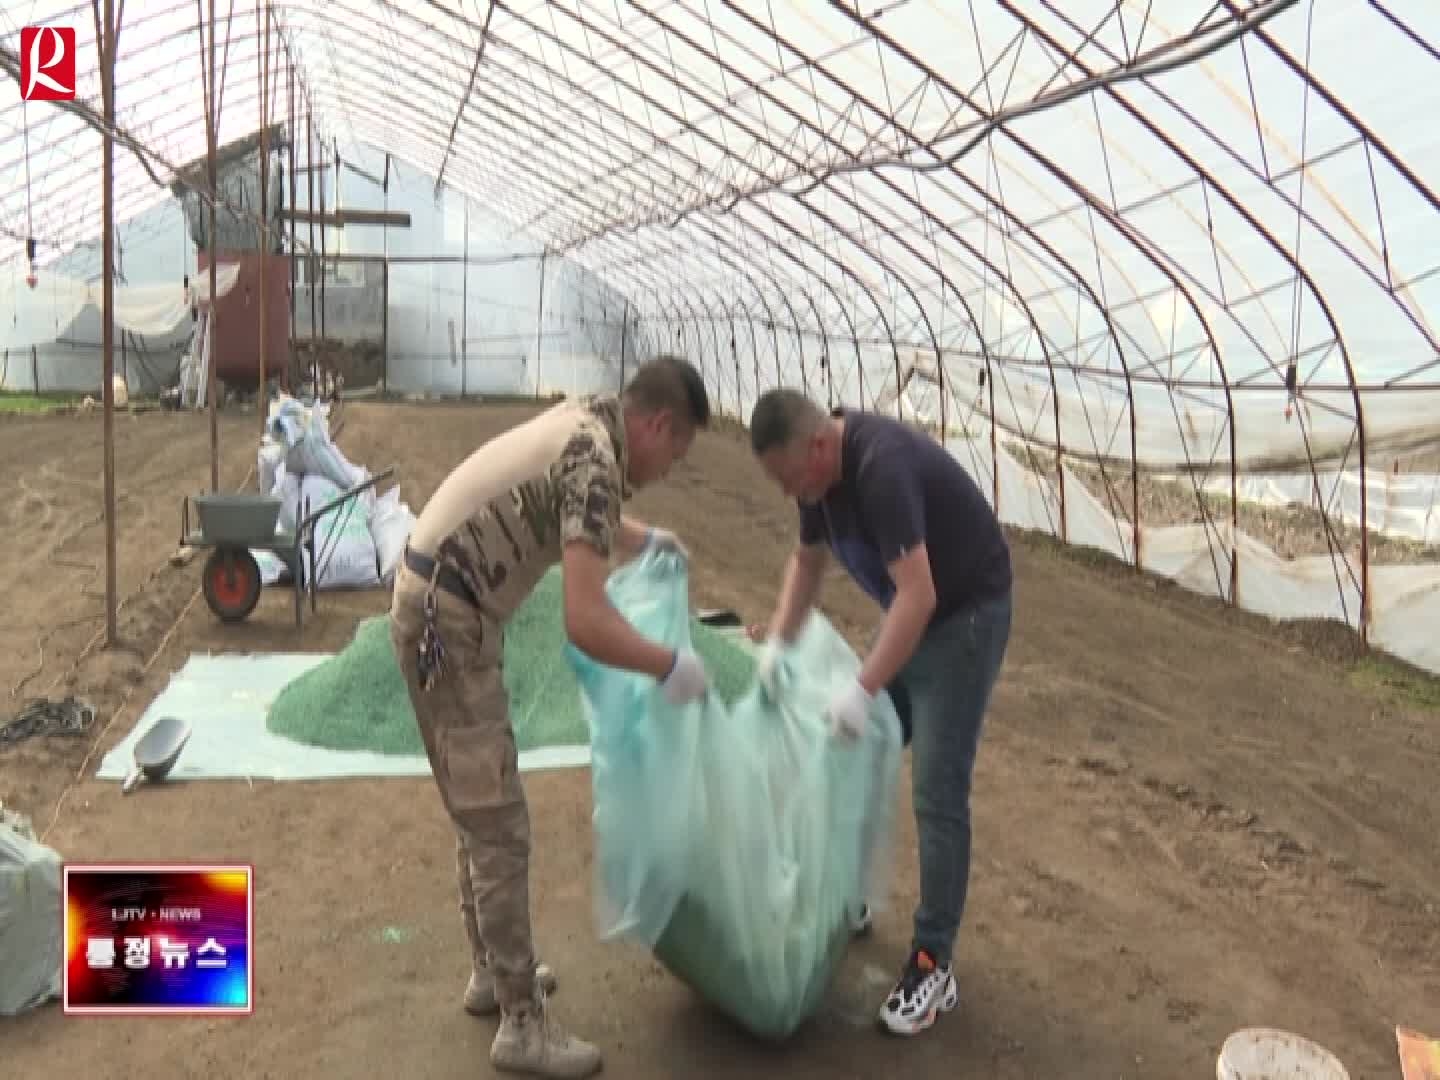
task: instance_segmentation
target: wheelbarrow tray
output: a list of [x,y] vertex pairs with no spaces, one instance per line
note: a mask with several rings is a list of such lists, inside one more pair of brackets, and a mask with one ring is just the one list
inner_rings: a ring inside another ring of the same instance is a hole
[[196,509],[199,529],[194,535],[200,538],[197,546],[271,546],[275,543],[277,526],[284,501],[278,496],[243,493],[208,493],[190,497]]

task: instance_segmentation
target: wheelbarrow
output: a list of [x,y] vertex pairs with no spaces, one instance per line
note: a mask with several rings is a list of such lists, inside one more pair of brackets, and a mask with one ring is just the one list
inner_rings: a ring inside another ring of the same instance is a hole
[[170,772],[191,735],[190,724],[174,717],[165,716],[158,719],[137,742],[133,749],[134,766],[122,784],[122,794],[128,794],[135,788],[142,778],[153,783],[163,781]]
[[[212,549],[202,570],[202,588],[208,608],[224,623],[244,622],[258,604],[263,584],[260,569],[252,551],[271,551],[284,562],[294,586],[296,628],[302,626],[304,592],[310,591],[312,612],[316,605],[316,563],[314,538],[316,525],[327,515],[336,512],[369,489],[392,476],[396,470],[393,466],[346,490],[314,512],[306,511],[293,532],[276,530],[283,503],[281,497],[254,493],[209,493],[187,497],[182,507],[181,546]],[[191,529],[190,504],[194,504],[199,529]]]

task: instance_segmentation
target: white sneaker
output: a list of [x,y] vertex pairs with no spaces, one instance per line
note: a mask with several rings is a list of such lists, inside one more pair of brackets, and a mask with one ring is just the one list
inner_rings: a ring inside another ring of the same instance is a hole
[[904,971],[878,1014],[880,1023],[892,1033],[903,1035],[916,1035],[932,1026],[940,1014],[953,1010],[959,1004],[958,986],[949,966],[937,966],[927,952],[917,949],[908,958]]

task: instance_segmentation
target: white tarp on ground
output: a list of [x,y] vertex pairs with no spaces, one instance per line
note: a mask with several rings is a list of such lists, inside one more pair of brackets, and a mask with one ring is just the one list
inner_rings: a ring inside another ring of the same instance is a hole
[[[34,290],[24,280],[26,271],[18,266],[0,267],[0,310],[10,317],[0,321],[0,349],[16,349],[50,345],[60,338],[88,305],[103,311],[103,282],[88,282],[42,270]],[[164,335],[188,320],[193,305],[204,305],[209,299],[209,272],[192,276],[187,290],[183,282],[159,285],[115,285],[114,290],[115,328],[143,335]],[[228,264],[216,268],[216,294],[226,296],[238,280],[239,264]]]
[[[277,530],[290,533],[307,513],[314,513],[372,475],[368,467],[353,465],[330,439],[327,405],[308,406],[293,398],[284,396],[271,403],[269,423],[258,453],[257,476],[259,491],[283,499]],[[373,487],[329,513],[317,523],[314,539],[318,589],[374,587],[391,582],[415,519],[396,486],[378,497]],[[265,585],[272,584],[282,577],[284,565],[274,553],[255,551]]]
[[[329,659],[332,653],[269,654],[192,654],[121,741],[105,754],[95,774],[101,780],[122,781],[133,763],[133,747],[161,716],[174,716],[191,724],[192,735],[166,782],[235,778],[278,781],[351,777],[428,776],[432,770],[424,754],[390,754],[353,750],[336,750],[304,744],[269,731],[266,724],[270,704],[292,681]],[[589,761],[589,745],[536,747],[519,753],[518,768],[523,771],[586,766]],[[58,918],[48,925],[59,926]]]

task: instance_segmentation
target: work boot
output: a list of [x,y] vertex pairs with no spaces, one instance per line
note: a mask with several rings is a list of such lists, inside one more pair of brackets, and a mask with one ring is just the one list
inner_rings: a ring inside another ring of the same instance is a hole
[[[499,1008],[493,977],[486,968],[472,972],[464,994],[463,1002],[466,1012],[476,1016],[485,1016],[495,1014]],[[559,981],[550,966],[544,963],[538,963],[535,970],[536,982],[547,995],[555,992]]]
[[503,1015],[489,1055],[496,1070],[524,1073],[560,1080],[580,1080],[600,1071],[602,1065],[600,1049],[565,1032],[548,1016],[543,993],[537,993],[533,1001]]

